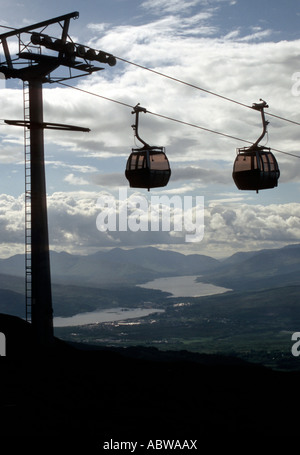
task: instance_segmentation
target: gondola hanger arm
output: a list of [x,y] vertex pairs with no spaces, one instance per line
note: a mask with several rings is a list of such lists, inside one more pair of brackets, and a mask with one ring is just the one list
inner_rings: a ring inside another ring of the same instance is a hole
[[269,107],[265,100],[260,99],[261,103],[253,103],[252,108],[261,112],[262,123],[263,125],[263,129],[262,133],[257,140],[251,147],[252,148],[256,148],[261,140],[263,139],[267,131],[267,127],[269,123],[265,118],[265,116],[264,109]]
[[147,110],[139,105],[141,104],[139,102],[134,108],[133,112],[131,113],[136,115],[135,122],[136,123],[132,125],[132,127],[135,133],[136,138],[145,146],[143,147],[149,147],[149,144],[148,144],[140,137],[138,132],[139,120],[139,113],[142,112],[147,113]]

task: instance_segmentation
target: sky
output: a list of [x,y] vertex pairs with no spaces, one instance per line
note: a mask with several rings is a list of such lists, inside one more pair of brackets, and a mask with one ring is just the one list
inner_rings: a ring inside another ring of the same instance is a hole
[[[71,87],[47,83],[43,84],[44,120],[91,128],[90,133],[45,130],[45,155],[50,249],[75,254],[88,254],[104,249],[118,247],[127,248],[151,246],[178,251],[185,254],[198,253],[220,258],[242,251],[276,248],[300,242],[300,126],[283,119],[300,122],[300,5],[298,1],[234,0],[134,0],[84,1],[35,1],[0,0],[2,26],[19,28],[75,11],[79,11],[79,18],[70,22],[69,35],[74,42],[113,54],[118,58],[115,66],[101,65],[105,70],[66,81]],[[24,252],[24,128],[6,125],[3,119],[23,119],[23,85],[19,79],[0,80],[0,258]],[[238,190],[232,179],[232,170],[237,148],[253,144],[262,132],[260,113],[241,105],[251,106],[261,100],[267,101],[266,118],[269,122],[267,135],[260,144],[271,148],[278,162],[281,174],[277,188],[255,192]],[[129,188],[124,172],[131,149],[142,145],[134,137],[132,107],[139,103],[150,112],[140,114],[139,134],[149,144],[165,147],[172,171],[169,186],[148,191]],[[157,200],[170,208],[171,218],[170,228],[161,224],[156,231],[151,224],[159,208]],[[113,223],[113,217],[127,209],[127,221],[125,228]],[[42,32],[58,38],[62,30],[57,24]],[[189,241],[187,220],[191,214],[196,235]],[[69,77],[69,70],[60,66],[54,76]],[[9,43],[11,54],[17,53],[16,42],[12,38]],[[160,117],[168,117],[201,127],[195,127]],[[227,137],[200,129],[204,128],[232,136]],[[0,48],[1,63],[5,59]]]

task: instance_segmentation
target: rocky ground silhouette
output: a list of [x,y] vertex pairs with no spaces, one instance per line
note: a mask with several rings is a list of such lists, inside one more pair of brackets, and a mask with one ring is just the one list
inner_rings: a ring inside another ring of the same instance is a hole
[[[149,441],[164,440],[197,441],[197,453],[207,453],[215,449],[231,449],[243,453],[252,446],[257,449],[278,447],[279,441],[284,442],[286,450],[298,433],[297,425],[299,372],[276,371],[229,357],[195,354],[185,351],[163,352],[153,348],[141,348],[99,349],[89,346],[71,345],[56,338],[50,349],[40,349],[35,345],[31,325],[16,317],[0,314],[0,331],[6,335],[7,353],[1,360],[1,444],[6,445],[12,451],[29,449],[43,451],[81,450],[85,453],[107,453],[118,448],[107,448],[106,442],[137,441],[135,452],[140,453],[156,450],[151,446],[147,448]],[[171,452],[163,449],[156,449],[167,454]]]

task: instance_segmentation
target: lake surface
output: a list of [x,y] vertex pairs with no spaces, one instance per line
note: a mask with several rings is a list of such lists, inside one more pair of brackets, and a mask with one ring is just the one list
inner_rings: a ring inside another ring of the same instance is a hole
[[131,309],[123,308],[112,308],[114,309],[97,310],[99,311],[89,312],[77,314],[71,317],[55,317],[53,320],[54,327],[64,327],[77,326],[89,324],[93,324],[105,322],[111,322],[124,320],[128,319],[139,318],[155,313],[163,312],[165,311],[161,309],[147,308],[148,309],[138,308]]
[[198,276],[181,276],[160,278],[137,286],[149,289],[157,289],[162,291],[171,293],[172,295],[169,297],[197,297],[206,296],[210,295],[223,293],[231,290],[230,289],[206,283],[196,282],[196,279],[200,277]]
[[[170,277],[160,278],[137,286],[149,289],[155,289],[171,293],[171,297],[198,297],[223,293],[229,291],[229,289],[214,285],[195,281],[199,276],[177,276],[175,277]],[[65,327],[76,326],[106,322],[111,322],[139,318],[152,314],[164,312],[166,310],[151,308],[135,308],[131,309],[123,308],[113,308],[83,313],[82,313],[69,317],[55,317],[53,321],[55,327]]]

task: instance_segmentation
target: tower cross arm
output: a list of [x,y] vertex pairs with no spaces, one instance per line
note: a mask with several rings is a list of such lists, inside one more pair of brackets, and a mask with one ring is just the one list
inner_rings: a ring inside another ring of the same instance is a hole
[[52,24],[73,18],[76,19],[79,17],[79,12],[73,12],[68,14],[60,16],[28,26],[18,29],[16,29],[12,30],[0,35],[0,40],[23,33],[43,27],[45,27]]

